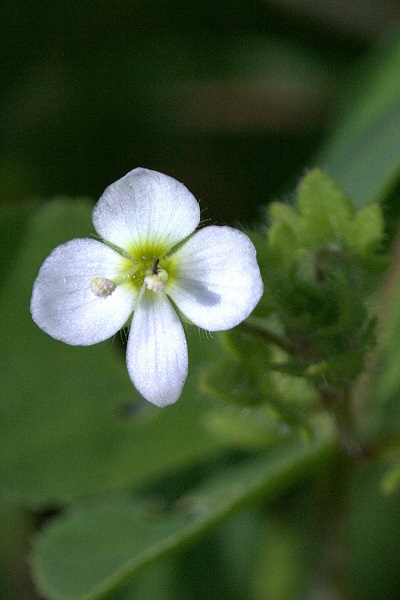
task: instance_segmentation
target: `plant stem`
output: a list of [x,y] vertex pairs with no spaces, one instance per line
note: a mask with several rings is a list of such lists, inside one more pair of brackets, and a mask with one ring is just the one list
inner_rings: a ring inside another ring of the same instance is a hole
[[260,327],[255,323],[253,321],[245,320],[237,326],[243,330],[259,336],[265,340],[265,341],[278,347],[285,351],[288,354],[294,356],[296,355],[296,348],[288,339],[262,327]]
[[351,396],[351,388],[339,389],[324,385],[317,385],[317,389],[320,395],[323,404],[331,413],[335,420],[339,436],[340,446],[347,456],[356,461],[365,460],[366,456],[363,448],[358,439],[357,427],[352,407]]
[[345,539],[347,516],[347,498],[348,484],[350,480],[354,462],[350,456],[344,452],[339,452],[328,468],[321,475],[317,487],[315,511],[319,532],[319,541],[316,548],[317,576],[310,596],[311,600],[346,600],[348,596],[348,583],[347,579],[348,561]]

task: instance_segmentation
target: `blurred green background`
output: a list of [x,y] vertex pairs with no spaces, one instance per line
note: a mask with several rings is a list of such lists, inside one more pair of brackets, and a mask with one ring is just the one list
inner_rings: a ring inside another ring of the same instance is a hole
[[13,202],[36,194],[46,197],[58,194],[99,196],[107,185],[137,165],[165,172],[184,182],[207,210],[205,216],[220,222],[242,221],[247,224],[258,218],[258,206],[290,188],[304,168],[309,165],[321,141],[341,112],[344,91],[354,76],[357,65],[375,41],[392,28],[400,14],[396,0],[335,0],[221,1],[104,0],[3,2],[0,13],[3,35],[1,54],[1,94],[0,177],[2,202]]
[[[305,170],[319,162],[316,158],[354,101],[368,88],[371,100],[338,138],[333,137],[334,152],[324,155],[331,170],[360,206],[367,202],[366,193],[374,190],[373,200],[388,199],[385,212],[394,218],[398,212],[399,151],[400,103],[399,37],[400,5],[394,0],[270,0],[250,2],[89,0],[5,2],[0,3],[1,43],[0,134],[0,180],[2,272],[8,274],[0,307],[7,318],[1,329],[1,436],[0,484],[5,497],[0,504],[0,598],[30,600],[40,597],[32,589],[28,566],[31,534],[66,504],[88,497],[133,489],[147,497],[172,503],[206,475],[227,472],[244,449],[207,432],[207,400],[197,398],[197,377],[204,362],[212,362],[221,353],[215,341],[189,335],[192,373],[181,401],[163,413],[146,406],[142,413],[129,412],[135,394],[127,377],[118,342],[87,349],[66,347],[48,338],[31,323],[29,312],[30,289],[41,261],[58,242],[90,234],[90,202],[74,201],[74,207],[53,203],[27,226],[27,217],[53,196],[87,196],[96,200],[106,186],[137,166],[163,171],[183,182],[200,201],[203,217],[217,223],[257,225],[269,200],[287,198]],[[131,586],[109,594],[112,600],[218,599],[283,600],[306,599],[319,549],[314,544],[321,507],[316,500],[314,478],[284,491],[284,498],[244,511],[193,546],[154,565]],[[379,491],[381,472],[357,467],[347,500],[348,553],[353,599],[397,598],[399,496],[383,497]],[[374,90],[374,68],[389,85]],[[354,138],[357,152],[347,145],[347,130]],[[400,376],[396,370],[393,397],[397,397]],[[382,119],[382,126],[374,122],[375,106]],[[293,461],[301,465],[304,458],[296,450]],[[366,165],[365,147],[376,170]],[[15,249],[23,240],[26,246],[18,257]]]

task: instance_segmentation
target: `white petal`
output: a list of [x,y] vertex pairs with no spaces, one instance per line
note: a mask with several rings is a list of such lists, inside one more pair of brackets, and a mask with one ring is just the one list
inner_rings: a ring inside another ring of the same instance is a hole
[[156,242],[168,250],[174,245],[182,240],[194,231],[199,223],[200,211],[198,203],[194,197],[183,184],[168,176],[160,173],[142,168],[136,168],[107,188],[94,208],[92,218],[96,230],[102,238],[122,248],[127,249],[146,242]]
[[136,388],[147,400],[160,407],[173,403],[179,398],[187,375],[188,363],[187,346],[183,328],[176,313],[164,294],[146,290],[133,317],[127,345],[127,365],[129,374]]
[[165,289],[181,311],[195,324],[210,331],[229,329],[247,318],[258,302],[263,292],[263,286],[259,268],[256,259],[256,250],[249,238],[244,233],[229,227],[209,226],[195,233],[175,254],[178,267],[178,276]]
[[90,345],[105,340],[117,332],[126,322],[133,309],[135,298],[132,288],[125,285],[118,286],[110,296],[98,297],[91,289],[91,281],[97,277],[111,278],[116,276],[126,260],[113,250],[101,242],[90,239],[76,239],[56,247],[43,263],[34,285],[31,303],[31,311],[34,321],[48,334],[57,339],[72,345]]

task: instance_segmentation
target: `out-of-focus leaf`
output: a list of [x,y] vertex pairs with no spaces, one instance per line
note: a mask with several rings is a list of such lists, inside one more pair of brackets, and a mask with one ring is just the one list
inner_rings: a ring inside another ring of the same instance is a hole
[[0,369],[0,486],[5,495],[18,498],[23,502],[48,505],[67,501],[77,496],[118,488],[141,481],[201,459],[217,450],[218,440],[205,434],[201,424],[202,406],[196,399],[195,378],[200,360],[211,359],[218,351],[214,341],[191,335],[189,351],[193,376],[188,381],[183,394],[176,406],[158,409],[139,399],[127,375],[123,351],[115,339],[90,347],[72,347],[52,339],[38,328],[31,319],[29,305],[32,286],[41,262],[57,244],[90,232],[90,204],[86,201],[69,201],[60,199],[47,205],[38,213],[24,239],[25,245],[15,259],[13,272],[8,278],[0,302],[1,326]]
[[23,203],[21,202],[16,210],[15,206],[5,205],[1,207],[0,230],[0,286],[2,289],[5,284],[7,276],[12,269],[13,263],[26,234],[28,227],[29,220],[38,208],[38,202],[29,202]]
[[389,495],[399,491],[400,485],[400,449],[398,445],[394,447],[389,449],[386,457],[389,464],[386,473],[382,476],[381,487],[383,493]]
[[176,598],[183,597],[176,566],[173,558],[162,560],[152,564],[135,578],[124,586],[113,591],[105,597],[109,600],[176,600]]
[[400,508],[400,495],[398,491],[389,495],[383,494],[380,485],[383,470],[382,465],[374,461],[367,461],[363,464],[357,465],[352,474],[349,492],[349,502],[347,508],[348,520],[344,522],[343,527],[345,534],[348,561],[346,570],[348,577],[348,593],[347,597],[356,600],[389,600],[399,597],[399,570],[400,536],[399,516]]
[[214,477],[180,500],[172,512],[156,513],[144,505],[139,505],[127,500],[103,506],[78,510],[56,519],[43,530],[36,542],[33,560],[35,579],[43,595],[52,600],[95,600],[134,575],[140,569],[175,549],[189,542],[211,527],[219,523],[234,511],[262,496],[269,497],[281,490],[309,470],[315,467],[319,459],[326,458],[335,446],[331,420],[321,417],[315,425],[315,437],[312,441],[288,443],[233,467]]
[[224,600],[240,600],[253,597],[249,592],[252,588],[260,550],[260,546],[263,540],[263,524],[265,520],[265,506],[256,504],[240,511],[215,530],[214,539],[217,543],[218,555],[219,560],[224,568],[225,576],[229,586],[229,596]]
[[268,600],[295,600],[306,597],[304,586],[304,581],[307,572],[305,562],[307,554],[307,549],[304,545],[304,537],[299,530],[299,525],[294,527],[284,520],[269,516],[263,528],[263,538],[253,578],[253,594],[250,598],[268,598]]
[[202,387],[209,395],[214,396],[218,401],[233,403],[244,406],[255,404],[260,404],[264,399],[260,392],[259,383],[260,376],[251,365],[236,360],[228,359],[214,364],[203,374],[201,379]]
[[234,448],[240,447],[249,451],[264,448],[269,445],[280,441],[293,433],[289,426],[280,419],[278,414],[269,407],[265,406],[257,407],[248,407],[244,408],[233,404],[226,406],[223,405],[219,407],[209,411],[205,417],[205,426],[210,433],[216,437],[221,443]]
[[358,209],[372,202],[382,201],[391,190],[400,177],[400,77],[400,39],[397,34],[372,55],[357,79],[353,79],[348,91],[348,98],[353,98],[349,109],[341,120],[337,129],[315,162],[329,173],[345,190]]
[[400,435],[400,298],[400,272],[399,268],[400,250],[399,239],[392,260],[393,266],[389,273],[382,295],[381,302],[378,308],[380,320],[380,344],[377,359],[370,370],[371,376],[365,384],[361,384],[362,414],[365,420],[361,423],[364,429],[363,435],[369,440],[378,440],[378,438],[391,438]]
[[2,500],[0,503],[0,596],[2,600],[14,600],[17,598],[24,598],[27,585],[28,585],[28,576],[25,565],[26,538],[31,529],[31,520],[27,513],[19,507]]

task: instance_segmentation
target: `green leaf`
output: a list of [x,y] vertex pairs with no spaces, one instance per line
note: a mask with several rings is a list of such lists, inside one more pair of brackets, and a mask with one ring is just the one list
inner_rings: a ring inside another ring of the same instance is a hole
[[260,392],[259,385],[259,381],[260,377],[256,370],[249,365],[239,361],[229,359],[214,363],[201,375],[201,383],[202,387],[207,394],[223,402],[230,402],[239,404],[243,406],[261,403],[264,399]]
[[298,225],[298,213],[296,209],[290,205],[284,203],[280,201],[273,201],[268,206],[268,212],[271,222],[279,222],[281,221],[285,223],[295,231]]
[[160,410],[140,399],[127,376],[124,353],[117,339],[89,347],[72,347],[53,339],[40,330],[31,319],[29,305],[32,285],[42,261],[56,245],[69,239],[85,235],[91,230],[90,202],[59,199],[44,206],[25,233],[23,248],[14,254],[14,269],[8,278],[0,302],[1,326],[0,369],[0,486],[3,494],[29,504],[50,505],[66,502],[78,496],[112,490],[141,482],[172,469],[178,469],[218,451],[218,441],[204,432],[200,419],[204,410],[196,392],[196,371],[202,361],[209,360],[220,351],[215,341],[190,335],[189,352],[193,376],[189,378],[182,396],[176,405]]
[[398,142],[400,135],[400,79],[398,75],[400,70],[400,43],[399,36],[395,35],[373,53],[363,68],[358,78],[353,79],[348,94],[348,98],[354,98],[334,134],[315,162],[325,170],[343,186],[356,207],[360,208],[372,202],[382,202],[394,187],[399,178],[400,168],[400,146]]
[[369,379],[361,388],[361,402],[364,434],[369,441],[375,438],[375,444],[378,438],[392,438],[400,435],[400,338],[399,334],[400,328],[400,272],[399,268],[400,250],[398,242],[392,258],[392,268],[382,292],[380,305],[378,309],[378,317],[380,325],[380,340],[377,357],[370,369],[371,375]]
[[210,411],[206,414],[204,422],[208,431],[219,439],[221,443],[225,443],[228,448],[241,448],[248,451],[258,450],[274,443],[281,442],[285,437],[287,440],[292,432],[290,428],[278,418],[278,415],[269,407],[248,407],[244,408],[233,405],[221,406]]
[[298,209],[303,217],[308,220],[313,221],[316,217],[328,219],[330,227],[326,237],[332,236],[332,231],[341,230],[342,225],[354,215],[354,208],[350,200],[338,183],[323,171],[318,168],[314,168],[303,177],[300,183],[296,196]]
[[297,194],[297,204],[302,220],[302,240],[305,246],[311,248],[323,247],[329,244],[342,241],[343,231],[348,222],[354,216],[354,207],[342,188],[330,177],[320,169],[314,168],[302,179]]
[[6,205],[2,207],[2,213],[0,223],[0,238],[1,242],[0,251],[0,276],[1,288],[3,288],[10,270],[12,270],[13,260],[18,252],[23,242],[28,226],[29,220],[38,208],[38,202],[20,202],[18,205],[18,210],[13,206]]
[[400,543],[399,517],[400,509],[400,493],[383,494],[380,486],[383,465],[379,461],[369,460],[360,462],[353,468],[348,490],[348,499],[346,509],[347,519],[342,524],[347,551],[346,572],[348,585],[346,598],[377,600],[390,600],[398,597],[399,585],[399,565]]
[[145,505],[123,500],[106,505],[78,510],[55,519],[41,533],[36,541],[33,557],[33,564],[35,579],[42,594],[52,600],[95,600],[126,581],[147,565],[191,541],[210,528],[218,524],[236,510],[261,497],[269,497],[276,494],[315,466],[318,459],[326,458],[336,446],[331,421],[323,417],[315,423],[315,438],[309,443],[293,442],[272,450],[233,467],[214,477],[180,500],[172,512],[158,513]]
[[250,598],[274,600],[298,600],[309,596],[308,590],[305,584],[309,579],[309,573],[307,568],[308,548],[312,545],[305,537],[303,530],[308,518],[307,514],[297,515],[297,524],[289,522],[295,517],[287,514],[284,519],[279,514],[267,515],[266,520],[261,530],[263,537],[260,544],[260,554],[257,558],[257,563],[253,575],[252,587],[254,591]]
[[389,463],[387,470],[384,475],[381,482],[381,488],[382,492],[388,495],[392,494],[398,491],[400,487],[400,449],[399,445],[390,448],[385,457],[387,462]]
[[371,255],[380,250],[384,234],[384,221],[381,207],[376,203],[371,203],[356,213],[355,219],[348,224],[346,235],[346,240],[349,246],[358,254],[362,256]]
[[0,503],[0,588],[2,600],[13,600],[26,597],[26,585],[28,580],[25,563],[26,559],[26,546],[28,534],[30,534],[32,529],[32,524],[30,516],[23,510],[20,507],[2,500]]
[[[269,251],[271,261],[277,262],[277,267],[282,274],[282,269],[286,270],[292,263],[299,253],[299,238],[292,226],[285,221],[277,221],[271,224],[268,234]],[[298,224],[296,229],[299,229]]]
[[219,333],[218,339],[226,352],[232,357],[241,362],[246,362],[258,367],[258,369],[261,373],[265,373],[265,365],[271,361],[271,350],[262,338],[259,331],[255,329],[246,328],[251,318],[251,316],[246,322],[237,327],[230,330],[226,330]]
[[153,564],[142,572],[138,577],[131,581],[121,588],[114,590],[106,596],[107,600],[175,600],[183,595],[175,562],[174,558],[161,560]]

